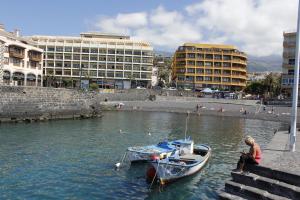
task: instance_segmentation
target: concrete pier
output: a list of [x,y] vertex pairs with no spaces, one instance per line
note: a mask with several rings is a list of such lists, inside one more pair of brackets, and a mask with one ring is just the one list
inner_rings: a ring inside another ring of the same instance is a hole
[[[220,199],[300,199],[300,139],[297,140],[296,145],[296,152],[289,152],[289,133],[285,131],[276,132],[274,137],[265,149],[263,149],[263,160],[261,164],[257,166],[249,166],[246,173],[231,172],[232,180],[227,181],[225,185],[225,189],[220,191],[219,194]],[[298,132],[296,136],[300,137],[300,132]]]

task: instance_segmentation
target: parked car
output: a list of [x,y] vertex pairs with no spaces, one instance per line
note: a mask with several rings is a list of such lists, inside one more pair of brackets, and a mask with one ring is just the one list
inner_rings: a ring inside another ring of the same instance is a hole
[[146,89],[146,88],[141,86],[137,86],[136,89]]

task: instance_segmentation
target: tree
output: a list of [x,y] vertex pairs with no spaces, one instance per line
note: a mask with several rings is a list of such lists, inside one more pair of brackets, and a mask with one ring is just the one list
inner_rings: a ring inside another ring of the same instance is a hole
[[243,90],[247,93],[249,93],[255,95],[263,95],[265,90],[264,87],[265,87],[262,82],[256,81],[257,82],[252,82],[246,86],[245,90]]
[[281,77],[273,73],[271,73],[267,75],[263,81],[263,85],[265,86],[265,93],[266,97],[274,97],[279,95],[280,94],[281,84]]
[[263,95],[267,98],[272,98],[277,96],[280,94],[281,86],[281,76],[273,73],[269,73],[262,81],[254,81],[247,85],[244,91],[247,93],[249,93],[255,95]]

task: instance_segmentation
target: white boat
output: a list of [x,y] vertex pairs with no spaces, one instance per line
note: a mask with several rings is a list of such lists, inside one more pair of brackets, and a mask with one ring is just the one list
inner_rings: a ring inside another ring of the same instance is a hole
[[155,145],[144,146],[128,147],[127,152],[127,157],[130,162],[147,161],[151,161],[151,156],[157,156],[161,159],[163,159],[169,157],[175,149],[180,147],[182,142],[187,141],[192,141],[189,139],[185,140],[182,140],[166,141],[161,142]]
[[171,154],[168,158],[162,159],[157,158],[157,159],[151,162],[151,163],[155,170],[155,175],[153,178],[157,177],[159,181],[162,185],[193,174],[201,170],[207,162],[211,154],[211,148],[208,146],[203,144],[194,146],[194,142],[189,140],[184,143],[181,143],[181,146]]

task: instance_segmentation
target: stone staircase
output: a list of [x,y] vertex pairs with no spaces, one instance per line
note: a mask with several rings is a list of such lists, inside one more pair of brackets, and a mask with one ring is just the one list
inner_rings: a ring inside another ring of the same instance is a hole
[[232,172],[231,173],[232,180],[227,181],[225,184],[225,189],[219,191],[219,198],[227,200],[251,199],[256,200],[262,199],[263,200],[273,200],[300,199],[300,175],[294,174],[287,172],[281,171],[262,166],[248,166],[246,173]]

